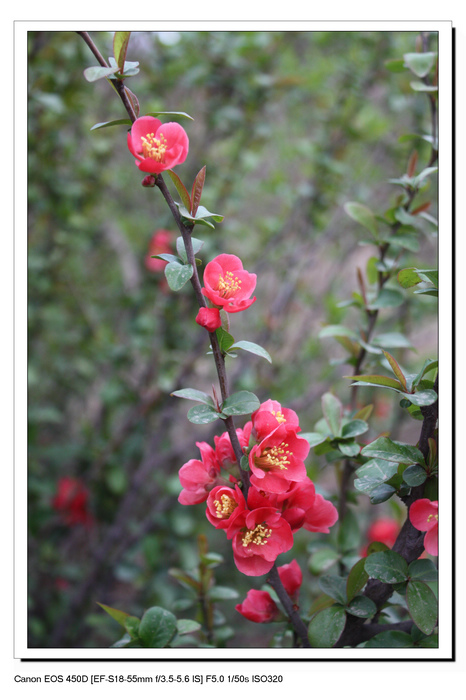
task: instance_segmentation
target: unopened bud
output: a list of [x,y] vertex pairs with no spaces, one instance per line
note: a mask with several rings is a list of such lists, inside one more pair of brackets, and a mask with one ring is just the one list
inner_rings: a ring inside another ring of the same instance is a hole
[[142,181],[142,183],[141,183],[143,187],[154,187],[156,182],[155,176],[151,175],[147,175]]

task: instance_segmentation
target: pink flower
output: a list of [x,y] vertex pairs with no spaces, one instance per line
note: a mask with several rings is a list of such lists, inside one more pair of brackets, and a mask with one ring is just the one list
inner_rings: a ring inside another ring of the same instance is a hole
[[206,442],[196,443],[201,453],[201,460],[196,459],[192,459],[182,466],[179,472],[179,479],[183,488],[177,500],[184,505],[192,505],[204,502],[207,498],[209,492],[223,481],[220,476],[220,468],[217,461],[214,449]]
[[297,432],[300,430],[298,417],[296,413],[290,409],[283,408],[278,401],[268,400],[262,403],[258,410],[252,414],[251,419],[253,426],[253,433],[259,442],[282,424],[294,427]]
[[184,129],[177,122],[170,122],[163,124],[158,119],[148,116],[137,118],[128,134],[127,139],[129,150],[136,159],[136,164],[141,171],[153,174],[158,174],[185,161],[188,153],[189,145],[188,137]]
[[52,501],[52,507],[61,514],[64,524],[71,526],[79,524],[90,525],[93,520],[91,515],[88,510],[88,504],[89,492],[81,480],[67,476],[59,479],[58,483],[57,492]]
[[237,516],[227,531],[228,538],[232,540],[233,553],[236,566],[242,573],[252,576],[258,576],[269,572],[279,554],[287,551],[293,547],[293,537],[290,526],[281,516],[275,508],[264,507],[249,511],[245,510]]
[[207,502],[206,516],[210,523],[217,529],[227,529],[238,515],[246,509],[246,504],[243,494],[236,484],[234,489],[226,486],[219,486],[214,488],[208,495]]
[[220,315],[219,308],[211,308],[201,307],[195,319],[198,324],[203,327],[211,333],[212,333],[223,324]]
[[286,564],[277,568],[280,579],[287,593],[294,602],[297,602],[300,587],[301,587],[303,578],[301,569],[295,559],[290,564]]
[[242,603],[235,606],[236,610],[247,619],[253,622],[262,623],[270,623],[282,617],[282,614],[268,592],[259,590],[252,589],[248,591],[246,599]]
[[434,556],[438,556],[438,501],[431,501],[426,498],[416,500],[411,506],[409,512],[409,517],[412,524],[417,530],[426,532],[424,540],[424,547],[427,552]]
[[304,461],[308,454],[310,449],[309,443],[304,439],[297,437],[296,428],[285,424],[279,426],[259,443],[252,448],[249,454],[249,464],[252,472],[251,483],[258,488],[267,492],[280,493],[287,491],[291,482],[300,482],[307,477]]
[[[234,465],[237,465],[237,461],[235,453],[232,446],[230,437],[227,431],[220,436],[215,436],[214,439],[216,455],[221,468],[230,471]],[[238,438],[241,447],[247,447],[249,443],[249,438],[251,431],[251,423],[247,422],[243,429],[238,428],[236,431]]]
[[204,272],[204,286],[202,292],[212,303],[230,313],[238,312],[247,308],[255,301],[257,297],[249,298],[256,287],[256,275],[250,273],[243,269],[242,261],[236,256],[228,254],[221,254],[206,265]]
[[152,237],[148,248],[148,252],[145,261],[146,268],[152,272],[162,272],[167,264],[167,262],[161,259],[152,257],[152,256],[162,254],[173,254],[173,250],[171,244],[172,236],[171,232],[164,230],[157,230]]
[[319,494],[316,494],[313,482],[306,476],[303,481],[291,485],[288,491],[279,495],[277,501],[277,506],[281,508],[283,517],[288,521],[293,532],[295,532],[302,527],[308,531],[315,532],[329,533],[329,529],[338,519],[338,512],[334,505]]

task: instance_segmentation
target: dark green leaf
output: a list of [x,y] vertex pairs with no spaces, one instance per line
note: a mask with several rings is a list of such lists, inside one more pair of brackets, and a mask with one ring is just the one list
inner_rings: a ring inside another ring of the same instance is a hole
[[122,73],[124,68],[128,45],[131,32],[126,31],[122,32],[118,31],[114,33],[113,47],[114,55],[116,62]]
[[260,407],[260,401],[254,394],[248,391],[239,391],[229,396],[224,402],[222,406],[222,413],[228,416],[243,415],[252,413]]
[[127,631],[130,635],[132,639],[137,639],[139,635],[139,628],[140,622],[139,618],[132,616],[128,616],[125,623],[125,627]]
[[363,595],[359,595],[354,598],[351,601],[346,607],[346,611],[350,614],[357,617],[362,618],[368,618],[372,617],[376,614],[377,610],[376,604],[369,598]]
[[317,551],[312,554],[309,561],[309,569],[312,574],[316,576],[321,575],[333,566],[340,558],[340,556],[336,550],[328,548],[324,548]]
[[415,624],[424,634],[429,635],[434,631],[437,621],[438,612],[437,607],[437,599],[429,586],[425,583],[421,581],[409,581],[406,592],[406,599],[409,612]]
[[382,632],[376,635],[367,642],[365,644],[365,648],[410,648],[414,646],[412,638],[408,633],[402,631],[390,630],[391,631]]
[[142,617],[139,628],[139,636],[145,647],[154,648],[163,648],[167,646],[177,631],[177,621],[175,616],[170,612],[160,607],[155,606],[147,610]]
[[188,399],[191,400],[198,401],[214,408],[215,406],[214,402],[211,396],[210,396],[204,392],[194,389],[190,388],[186,388],[171,393],[171,396]]
[[191,201],[190,196],[186,188],[179,177],[174,171],[170,170],[167,171],[181,198],[183,204],[186,210],[189,211],[191,210]]
[[202,405],[198,406],[195,406],[189,410],[187,416],[189,421],[195,424],[203,425],[211,423],[220,418],[222,418],[222,414],[218,413],[215,409],[207,405]]
[[432,560],[428,559],[419,559],[412,562],[409,566],[408,572],[411,580],[428,581],[437,581],[438,577],[438,571]]
[[366,558],[362,558],[353,566],[348,575],[346,589],[347,600],[351,601],[354,597],[366,584],[369,577],[365,569],[365,564]]
[[391,584],[404,582],[408,576],[408,563],[397,553],[390,550],[378,552],[369,555],[366,560],[365,564],[365,568],[370,577],[375,578],[385,583]]
[[119,120],[114,120],[95,124],[90,130],[95,130],[112,126],[121,125],[131,125],[132,123],[130,119],[117,119]]
[[422,454],[416,447],[403,443],[392,440],[386,437],[380,437],[362,449],[362,455],[392,462],[410,464],[417,463],[425,465],[424,458]]
[[346,578],[334,575],[322,575],[319,580],[319,585],[322,591],[333,598],[337,602],[342,603],[344,606],[347,602],[346,595]]
[[356,474],[358,478],[354,482],[355,488],[362,492],[369,493],[377,486],[386,482],[396,474],[398,468],[396,463],[381,459],[371,459],[361,467],[357,469]]
[[308,638],[312,648],[332,648],[336,643],[340,637],[344,629],[346,621],[346,616],[344,608],[338,604],[318,612],[312,619],[308,628]]
[[422,466],[416,464],[408,467],[404,470],[403,475],[403,479],[409,486],[414,487],[421,485],[427,478],[427,474],[425,470]]
[[423,406],[432,405],[438,398],[437,394],[434,390],[426,389],[417,392],[413,394],[407,393],[402,394],[413,404],[417,406]]
[[350,440],[346,442],[339,440],[338,443],[338,448],[341,453],[347,457],[353,457],[357,456],[360,452],[361,448],[359,444],[353,440]]
[[374,505],[382,503],[386,501],[393,496],[396,491],[396,488],[388,484],[381,484],[372,489],[369,495],[371,503]]
[[369,430],[368,424],[363,420],[357,419],[353,419],[343,425],[341,434],[342,438],[348,438],[357,436],[363,434]]
[[224,353],[228,352],[231,346],[234,342],[234,337],[223,328],[218,328],[216,331],[216,335],[218,340],[221,352]]

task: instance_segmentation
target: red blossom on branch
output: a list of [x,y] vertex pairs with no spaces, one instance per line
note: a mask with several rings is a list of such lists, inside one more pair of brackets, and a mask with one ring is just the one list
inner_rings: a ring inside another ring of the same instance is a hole
[[203,307],[200,308],[195,320],[198,325],[202,326],[211,333],[212,333],[223,324],[220,315],[219,308],[211,308]]
[[256,275],[250,273],[243,269],[243,264],[237,256],[229,254],[221,254],[206,265],[203,276],[204,282],[202,293],[216,306],[230,313],[238,312],[250,307],[257,297],[249,298],[256,287]]
[[252,589],[248,591],[246,599],[242,603],[235,606],[235,609],[244,617],[250,621],[258,623],[269,623],[283,619],[283,615],[267,591]]
[[135,158],[137,167],[142,171],[152,174],[158,174],[175,166],[185,161],[189,148],[189,140],[185,131],[177,122],[170,122],[163,124],[158,119],[148,116],[137,118],[128,134],[127,141],[129,150]]
[[426,498],[422,498],[415,501],[411,506],[409,512],[409,517],[412,524],[417,530],[426,532],[424,540],[424,547],[426,552],[434,556],[438,556],[438,501],[431,501]]

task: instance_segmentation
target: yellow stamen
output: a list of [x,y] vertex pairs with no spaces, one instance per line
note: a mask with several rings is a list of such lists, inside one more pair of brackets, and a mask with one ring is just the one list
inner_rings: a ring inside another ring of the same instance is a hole
[[233,294],[240,288],[241,284],[241,280],[234,276],[232,272],[229,271],[225,273],[225,277],[220,275],[217,289],[220,294],[223,298],[228,298]]
[[222,494],[219,500],[215,500],[214,503],[216,509],[216,513],[217,517],[222,518],[228,518],[232,513],[237,506],[237,502],[232,498],[226,494]]
[[276,419],[279,424],[286,422],[286,419],[281,411],[276,411],[278,412],[272,411],[272,414]]
[[285,449],[289,446],[286,442],[279,445],[264,449],[260,456],[254,459],[256,466],[266,471],[275,469],[286,470],[291,462],[287,457],[291,457],[293,453],[289,450]]
[[159,138],[155,138],[154,132],[146,135],[146,137],[141,137],[142,143],[142,151],[144,158],[149,158],[162,163],[164,160],[165,152],[167,148],[167,142],[162,133],[159,134]]
[[272,530],[269,528],[265,528],[262,524],[258,524],[253,530],[247,530],[244,535],[242,539],[242,543],[245,548],[251,544],[263,545],[267,544],[269,538],[272,534]]
[[427,522],[429,522],[433,519],[436,519],[438,522],[438,514],[429,514],[429,516],[427,518]]

